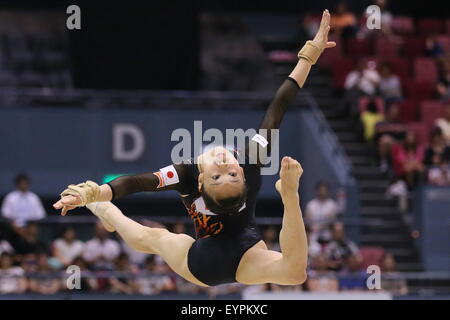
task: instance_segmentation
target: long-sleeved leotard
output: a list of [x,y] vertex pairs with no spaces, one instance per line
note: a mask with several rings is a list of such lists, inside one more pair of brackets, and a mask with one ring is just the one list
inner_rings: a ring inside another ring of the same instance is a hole
[[[198,179],[199,171],[197,165],[191,160],[187,160],[181,163],[170,165],[158,171],[120,177],[108,183],[112,190],[114,200],[129,194],[140,192],[150,192],[170,190],[176,190],[181,196],[182,200],[195,224],[197,239],[221,233],[240,229],[249,224],[254,225],[254,212],[257,194],[260,188],[261,182],[260,171],[261,163],[249,164],[250,161],[245,161],[245,164],[240,164],[243,168],[247,186],[247,199],[238,216],[231,217],[219,216],[208,210],[198,190]],[[269,106],[260,125],[260,129],[268,129],[268,134],[264,136],[268,143],[265,147],[270,150],[270,129],[278,129],[289,104],[294,100],[299,88],[295,80],[291,78],[287,78],[278,90],[273,100]],[[243,152],[248,160],[248,144]],[[259,147],[266,145],[260,142]],[[240,151],[235,152],[236,157]]]

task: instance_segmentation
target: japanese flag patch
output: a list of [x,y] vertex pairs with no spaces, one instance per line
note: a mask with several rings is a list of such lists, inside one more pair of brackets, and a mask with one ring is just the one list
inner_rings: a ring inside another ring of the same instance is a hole
[[173,165],[171,165],[160,169],[160,171],[154,173],[158,178],[159,179],[159,183],[157,187],[158,188],[159,188],[175,184],[179,182],[179,178],[176,170]]

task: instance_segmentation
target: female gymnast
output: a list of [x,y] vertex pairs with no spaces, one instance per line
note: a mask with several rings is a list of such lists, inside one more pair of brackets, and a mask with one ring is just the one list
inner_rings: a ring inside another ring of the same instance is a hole
[[[210,286],[231,282],[250,284],[272,283],[284,285],[300,284],[306,280],[307,253],[307,241],[299,203],[299,182],[303,169],[297,161],[289,157],[284,157],[281,162],[280,177],[275,186],[282,199],[284,210],[280,240],[281,253],[268,250],[255,223],[255,205],[261,182],[261,171],[262,162],[259,156],[258,148],[270,149],[270,135],[263,136],[258,134],[249,142],[244,150],[230,151],[222,147],[216,147],[200,155],[195,163],[191,160],[165,167],[156,172],[121,177],[101,186],[92,181],[70,186],[61,193],[62,198],[53,205],[57,209],[62,209],[62,216],[75,207],[86,206],[101,220],[107,230],[111,232],[117,231],[128,245],[137,251],[160,255],[176,273],[192,283],[202,286]],[[196,240],[185,234],[174,234],[163,228],[151,228],[143,226],[126,217],[111,201],[135,192],[177,190],[195,225]],[[330,14],[325,9],[317,35],[312,41],[308,41],[298,54],[299,60],[293,71],[278,90],[263,119],[260,129],[277,129],[289,104],[303,85],[310,71],[324,49],[334,47],[337,43],[328,41]],[[237,159],[242,153],[246,161],[241,165]]]

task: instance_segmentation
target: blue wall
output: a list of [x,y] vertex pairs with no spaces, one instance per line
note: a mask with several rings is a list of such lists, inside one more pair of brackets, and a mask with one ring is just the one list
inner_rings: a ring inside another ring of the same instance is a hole
[[421,254],[424,265],[426,271],[435,272],[450,272],[450,188],[426,186],[416,191],[414,198],[414,220],[413,227],[421,233],[417,240],[417,244]]
[[[203,120],[203,131],[213,127],[223,130],[227,128],[241,128],[245,129],[257,127],[262,119],[263,111],[185,110],[115,110],[101,111],[82,109],[69,109],[41,108],[39,109],[24,109],[0,110],[0,194],[5,194],[12,189],[12,179],[19,172],[27,172],[33,180],[33,190],[41,196],[56,196],[66,185],[90,179],[101,181],[103,175],[111,173],[136,173],[156,170],[171,163],[170,157],[171,149],[178,143],[171,141],[172,130],[179,128],[184,128],[193,131],[193,120]],[[322,139],[309,109],[289,111],[284,120],[280,132],[280,157],[288,155],[300,160],[305,170],[300,189],[303,207],[314,195],[314,187],[318,180],[329,180],[334,192],[339,187],[351,187],[343,179],[341,170]],[[113,160],[113,126],[117,124],[133,124],[142,131],[145,141],[145,150],[139,158],[133,161],[125,162]],[[264,177],[260,197],[268,199],[279,199],[273,186],[279,175]],[[175,197],[176,193],[164,192],[144,196],[159,197]],[[350,193],[350,204],[358,194]]]

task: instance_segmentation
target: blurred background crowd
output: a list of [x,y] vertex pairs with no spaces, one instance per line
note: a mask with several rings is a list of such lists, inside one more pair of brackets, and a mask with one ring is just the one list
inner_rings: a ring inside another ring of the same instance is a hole
[[[394,256],[381,250],[360,249],[357,244],[346,236],[345,225],[339,221],[340,204],[331,197],[328,184],[322,180],[316,187],[316,197],[307,203],[304,215],[309,244],[309,277],[305,284],[297,286],[282,286],[270,284],[259,286],[246,286],[239,284],[230,284],[209,288],[203,288],[189,283],[171,271],[167,264],[158,256],[143,254],[132,249],[115,234],[109,234],[100,222],[92,225],[90,232],[85,233],[86,239],[81,239],[77,234],[77,228],[69,224],[65,223],[51,231],[58,236],[50,241],[43,240],[39,221],[47,216],[39,197],[30,190],[30,179],[25,175],[20,174],[15,179],[16,189],[5,196],[1,208],[2,216],[9,222],[1,224],[0,235],[0,294],[38,293],[43,294],[53,294],[68,290],[67,279],[70,275],[66,271],[69,266],[76,265],[82,272],[82,291],[148,295],[166,293],[207,294],[211,297],[230,294],[240,291],[247,290],[254,292],[294,290],[292,291],[333,292],[341,290],[367,290],[367,267],[372,264],[379,265],[383,272],[392,273],[397,272]],[[280,251],[278,238],[281,225],[263,225],[261,229],[263,238],[269,249]],[[166,228],[175,233],[185,233],[195,236],[191,226],[182,222],[166,225],[145,219],[139,222],[147,226]],[[396,294],[407,294],[406,280],[388,279],[383,281],[383,289]]]

